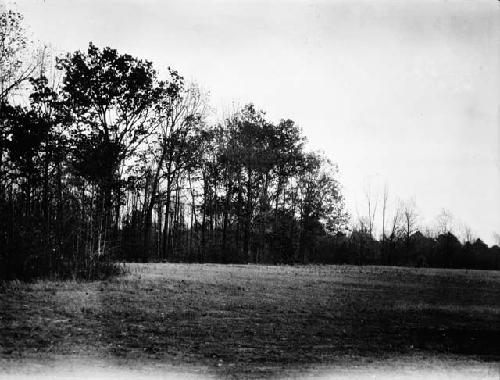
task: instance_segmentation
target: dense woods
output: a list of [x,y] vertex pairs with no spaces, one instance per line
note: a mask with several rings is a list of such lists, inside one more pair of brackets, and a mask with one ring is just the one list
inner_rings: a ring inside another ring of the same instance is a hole
[[169,68],[167,77],[161,78],[151,63],[107,47],[100,48],[91,43],[86,50],[69,53],[52,61],[45,49],[32,53],[22,27],[22,15],[4,10],[0,18],[0,277],[28,279],[41,276],[84,278],[100,277],[116,272],[115,261],[173,261],[239,263],[335,263],[413,265],[500,269],[500,247],[489,248],[479,240],[462,244],[449,230],[433,237],[423,235],[407,223],[395,224],[391,233],[376,240],[371,226],[362,225],[350,229],[335,165],[321,153],[308,151],[300,128],[290,119],[271,122],[262,111],[250,103],[219,121],[212,121],[207,95],[194,84],[186,83],[181,74]]

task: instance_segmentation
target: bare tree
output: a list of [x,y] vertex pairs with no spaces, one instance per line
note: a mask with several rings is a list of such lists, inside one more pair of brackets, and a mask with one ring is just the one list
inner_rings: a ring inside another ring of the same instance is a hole
[[402,213],[404,224],[404,230],[406,238],[407,246],[409,243],[410,237],[416,230],[417,216],[415,200],[411,199],[404,202],[402,206]]
[[382,207],[382,240],[384,243],[385,239],[385,228],[387,204],[389,195],[387,182],[384,186],[383,194]]
[[443,208],[439,214],[436,218],[436,225],[437,233],[440,234],[445,234],[449,232],[452,232],[453,228],[453,216],[449,210]]
[[366,185],[364,191],[365,198],[367,203],[368,213],[366,220],[367,224],[367,230],[370,236],[373,236],[374,225],[376,212],[377,208],[377,199],[376,195],[373,195],[370,184]]
[[470,226],[464,223],[463,223],[461,227],[461,232],[463,244],[468,243],[466,242],[471,242],[471,243],[476,240],[476,237]]
[[402,210],[403,210],[401,201],[398,201],[391,219],[391,229],[390,238],[391,240],[395,238],[398,234],[401,229],[402,215],[403,214]]

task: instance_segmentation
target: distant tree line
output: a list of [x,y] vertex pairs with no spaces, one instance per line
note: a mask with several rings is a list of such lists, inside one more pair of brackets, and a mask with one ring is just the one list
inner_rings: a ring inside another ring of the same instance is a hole
[[435,237],[427,236],[418,231],[414,232],[410,237],[392,235],[384,240],[377,240],[365,231],[355,229],[348,235],[340,233],[334,236],[326,236],[319,239],[314,253],[311,257],[311,262],[335,264],[406,266],[442,268],[452,268],[494,270],[500,270],[500,248],[496,245],[490,247],[477,237],[473,242],[467,241],[463,244],[452,232],[442,233]]
[[[379,198],[369,189],[365,189],[366,207],[365,213],[358,214],[357,220],[351,222],[351,228],[347,234],[340,232],[321,237],[311,260],[318,263],[366,265],[391,265],[444,268],[482,269],[500,270],[500,235],[495,235],[497,244],[490,247],[480,239],[475,237],[469,227],[465,223],[461,225],[460,240],[454,231],[458,228],[451,213],[444,208],[437,217],[433,228],[419,226],[417,210],[415,200],[397,201],[391,214],[389,211],[389,194],[387,184]],[[375,230],[375,220],[378,216],[381,220],[381,233],[377,236]]]
[[293,120],[284,119],[276,124],[268,120],[264,112],[249,104],[234,112],[219,122],[210,121],[207,97],[196,85],[186,83],[179,73],[169,68],[167,78],[161,80],[151,63],[107,47],[101,49],[90,43],[87,50],[72,52],[53,61],[45,48],[32,54],[22,26],[22,15],[9,10],[0,12],[0,279],[48,277],[96,278],[117,272],[116,261],[172,261],[238,263],[334,263],[420,265],[498,268],[498,247],[491,249],[477,242],[463,246],[452,236],[445,235],[430,240],[415,233],[376,241],[364,230],[347,231],[348,218],[337,178],[337,167],[322,155],[305,149],[305,138]]

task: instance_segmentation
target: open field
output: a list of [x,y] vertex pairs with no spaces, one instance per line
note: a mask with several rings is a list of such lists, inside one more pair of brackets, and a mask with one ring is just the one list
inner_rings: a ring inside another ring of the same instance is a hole
[[444,376],[498,378],[500,358],[500,272],[453,270],[337,266],[275,267],[247,265],[173,264],[129,264],[128,275],[102,282],[56,282],[44,281],[32,284],[9,284],[0,291],[0,376],[40,374],[51,369],[81,375],[80,369],[101,368],[100,374],[106,378],[117,372],[117,378],[135,378],[145,375],[159,378],[166,373],[179,378],[228,378],[301,377],[307,374],[319,378],[334,375],[344,378],[393,373],[430,377],[426,371]]

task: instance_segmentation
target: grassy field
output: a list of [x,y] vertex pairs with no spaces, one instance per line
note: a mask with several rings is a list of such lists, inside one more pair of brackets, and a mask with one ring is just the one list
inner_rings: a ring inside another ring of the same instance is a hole
[[372,374],[374,369],[385,371],[412,369],[422,376],[429,370],[440,368],[444,374],[454,371],[468,375],[498,377],[500,358],[500,272],[374,267],[328,266],[308,266],[304,267],[237,265],[130,264],[126,275],[103,282],[40,282],[32,284],[11,283],[0,290],[0,377],[16,374],[40,374],[48,363],[71,370],[77,366],[88,369],[93,366],[122,371],[121,378],[142,368],[152,377],[168,372],[180,378],[199,377],[232,378],[300,377],[311,374],[317,377],[354,371],[359,375]]

